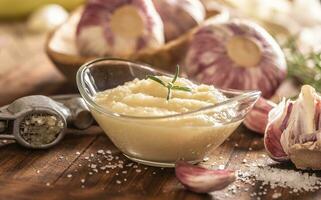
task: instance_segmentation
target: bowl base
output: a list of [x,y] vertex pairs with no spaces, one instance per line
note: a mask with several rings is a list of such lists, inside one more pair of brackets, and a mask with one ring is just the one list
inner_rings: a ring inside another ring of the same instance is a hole
[[[175,162],[159,162],[144,160],[132,157],[123,153],[124,156],[131,160],[141,164],[150,166],[155,167],[170,168],[174,168],[175,166]],[[195,164],[201,162],[199,161],[188,161],[188,163]]]

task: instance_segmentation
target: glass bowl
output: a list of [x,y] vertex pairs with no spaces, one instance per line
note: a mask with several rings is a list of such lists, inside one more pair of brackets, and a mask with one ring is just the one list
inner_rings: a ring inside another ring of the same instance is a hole
[[[227,139],[243,120],[245,116],[260,96],[260,92],[255,91],[219,90],[230,99],[212,106],[205,107],[195,111],[172,115],[143,117],[131,116],[115,113],[97,104],[94,99],[96,93],[122,85],[126,82],[136,79],[145,79],[147,75],[164,75],[173,76],[163,72],[155,70],[144,64],[119,59],[101,58],[84,64],[79,70],[76,78],[79,91],[89,108],[97,122],[114,144],[125,156],[134,161],[148,165],[162,167],[174,167],[177,160],[184,160],[192,163],[196,163],[202,161],[204,157],[214,150]],[[202,119],[206,118],[206,124]]]

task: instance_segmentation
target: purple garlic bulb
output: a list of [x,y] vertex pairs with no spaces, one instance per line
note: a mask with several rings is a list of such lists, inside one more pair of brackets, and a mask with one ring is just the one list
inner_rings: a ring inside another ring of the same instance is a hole
[[172,40],[180,36],[192,28],[200,24],[205,18],[205,9],[202,3],[198,0],[153,0],[155,6],[163,21],[166,41]]
[[156,11],[154,6],[151,0],[88,0],[78,25],[77,29],[76,40],[79,53],[84,56],[103,56],[105,55],[121,57],[126,57],[136,53],[153,50],[159,48],[164,42],[163,24],[160,17]]
[[279,161],[291,160],[295,164],[297,168],[304,169],[321,169],[321,96],[311,86],[306,85],[302,86],[300,96],[294,101],[285,99],[269,113],[269,118],[264,139],[265,147],[272,159]]
[[251,22],[239,20],[235,20],[227,22],[208,24],[200,28],[193,35],[185,60],[185,65],[188,76],[206,84],[212,84],[218,87],[226,89],[253,90],[261,90],[263,98],[268,98],[272,96],[285,78],[287,69],[285,58],[283,53],[276,41],[261,27]]

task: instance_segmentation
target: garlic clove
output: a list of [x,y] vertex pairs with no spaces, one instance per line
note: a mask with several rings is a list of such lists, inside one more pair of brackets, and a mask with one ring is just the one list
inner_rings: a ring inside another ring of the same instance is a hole
[[269,113],[268,118],[268,123],[265,131],[264,138],[264,142],[265,148],[271,158],[277,161],[281,161],[288,160],[288,156],[287,155],[284,151],[280,141],[281,136],[284,130],[289,118],[290,113],[292,109],[292,104],[289,104],[284,98],[279,105],[271,110]]
[[194,192],[199,193],[206,193],[223,189],[233,182],[234,182],[236,178],[235,176],[235,172],[231,170],[212,170],[197,166],[181,161],[176,163],[175,172],[176,176],[181,183],[188,189]]
[[251,111],[247,114],[245,119],[244,121],[244,125],[249,129],[258,133],[263,134],[264,134],[267,125],[268,119],[268,115],[271,109],[272,110],[277,105],[272,102],[263,98],[259,98],[259,99],[254,106]]

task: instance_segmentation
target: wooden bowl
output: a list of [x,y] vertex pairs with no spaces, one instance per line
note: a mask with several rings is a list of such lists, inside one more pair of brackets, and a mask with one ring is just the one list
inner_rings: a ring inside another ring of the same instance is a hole
[[[84,7],[80,7],[73,12],[67,21],[61,26],[51,33],[49,35],[46,42],[45,47],[46,52],[51,61],[54,63],[58,70],[64,74],[71,83],[75,85],[75,81],[76,73],[79,67],[90,60],[97,58],[95,57],[86,57],[79,55],[78,51],[77,51],[75,38],[77,25]],[[128,57],[122,58],[129,60],[143,62],[160,69],[170,72],[175,71],[175,66],[182,63],[181,62],[187,51],[190,36],[197,28],[197,26],[180,37],[165,44],[160,48],[154,51],[146,53],[141,53]],[[216,9],[212,8],[207,11],[207,18],[203,23],[208,23],[211,21],[225,21],[229,19],[229,12],[221,7],[217,7]]]

